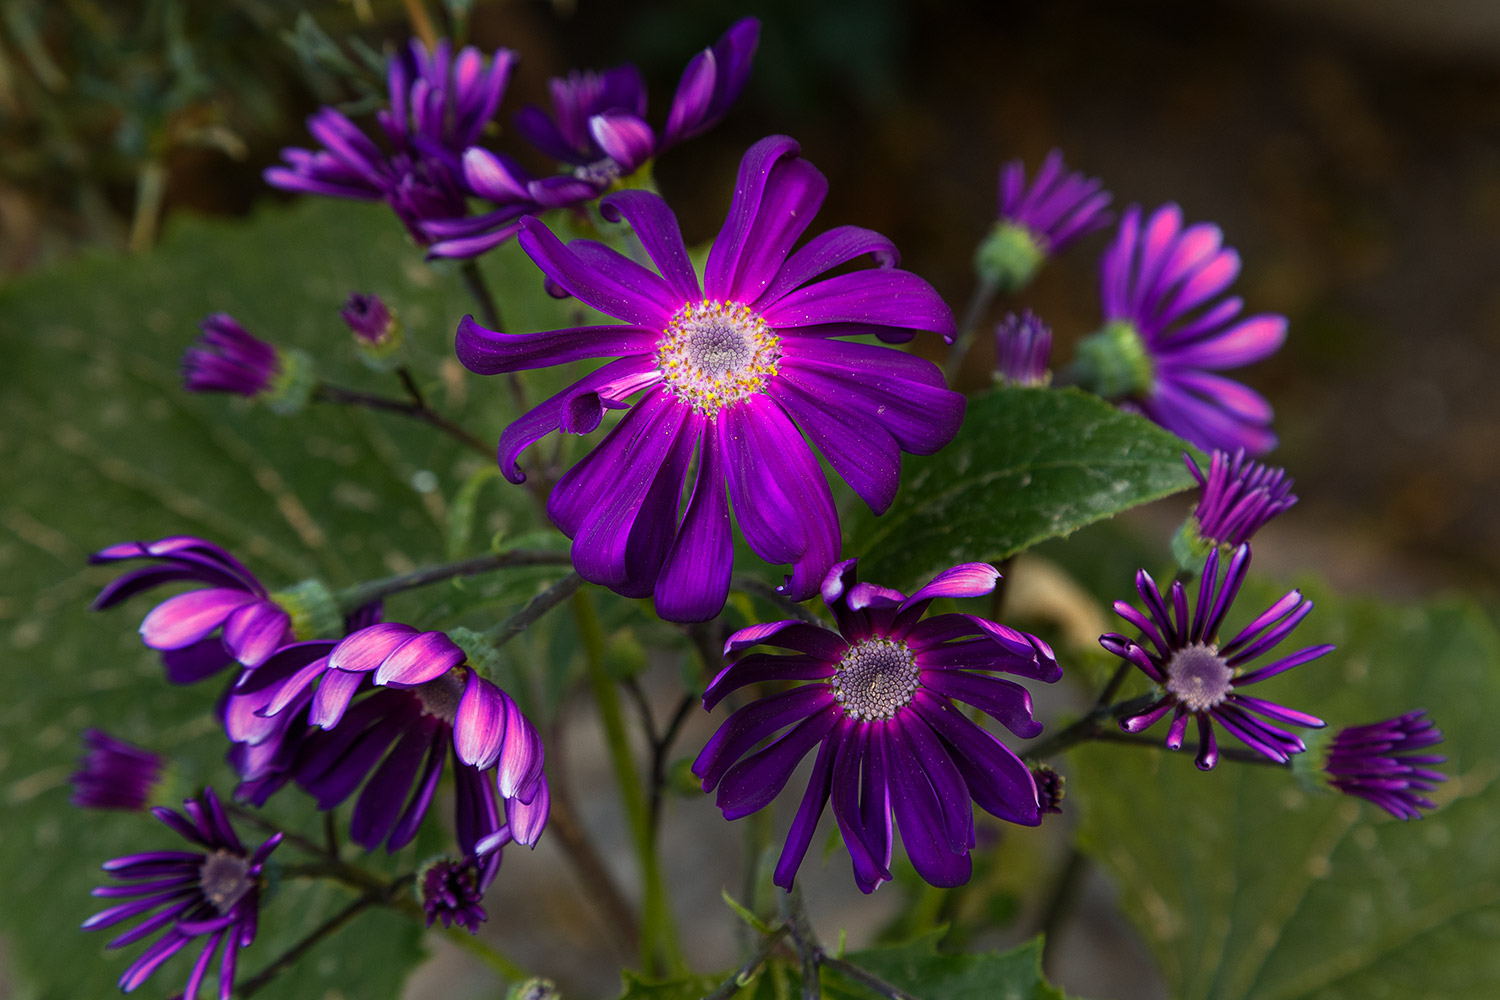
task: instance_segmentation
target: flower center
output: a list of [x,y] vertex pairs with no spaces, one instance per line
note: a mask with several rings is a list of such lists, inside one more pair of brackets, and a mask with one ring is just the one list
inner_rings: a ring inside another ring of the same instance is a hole
[[767,379],[778,372],[780,340],[759,315],[739,303],[707,300],[683,307],[668,324],[657,344],[656,361],[667,386],[682,400],[702,415],[715,416],[725,407],[763,390]]
[[623,172],[619,163],[611,157],[605,157],[586,165],[576,167],[573,172],[574,178],[602,188],[610,186],[621,177]]
[[464,689],[464,678],[459,670],[451,670],[441,676],[410,689],[421,702],[424,713],[437,718],[451,725],[454,722]]
[[1166,667],[1167,678],[1166,687],[1168,692],[1176,696],[1183,705],[1193,712],[1201,712],[1219,706],[1233,689],[1231,682],[1233,672],[1214,646],[1196,643],[1176,651]]
[[835,699],[848,715],[863,721],[891,718],[898,710],[910,702],[919,682],[915,656],[905,644],[888,639],[869,639],[851,646],[842,659],[831,682]]
[[203,894],[215,907],[221,915],[227,914],[245,895],[252,887],[253,881],[249,876],[251,866],[247,859],[221,848],[207,856],[200,867],[199,885]]

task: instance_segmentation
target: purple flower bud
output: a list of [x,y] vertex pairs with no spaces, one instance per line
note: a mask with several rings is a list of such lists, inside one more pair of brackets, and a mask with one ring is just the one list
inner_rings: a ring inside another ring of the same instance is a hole
[[378,296],[351,293],[340,315],[362,346],[373,347],[385,346],[398,334],[400,327],[394,315]]
[[1446,761],[1446,756],[1417,752],[1442,742],[1443,735],[1421,709],[1391,719],[1342,729],[1329,743],[1323,769],[1329,784],[1344,793],[1364,798],[1402,820],[1422,819],[1421,809],[1435,809],[1437,804],[1424,796],[1447,778],[1445,774],[1431,768]]
[[74,791],[71,801],[76,806],[83,808],[141,811],[149,804],[163,774],[164,766],[162,759],[155,753],[119,740],[100,730],[90,728],[83,733],[82,739],[87,752],[79,760],[79,769],[70,778]]
[[1045,386],[1051,378],[1048,369],[1052,345],[1052,334],[1050,328],[1029,310],[1025,310],[1018,316],[1011,312],[996,328],[996,371],[1001,380],[1009,384],[1021,386]]
[[1039,764],[1031,767],[1031,774],[1037,788],[1039,811],[1043,814],[1058,814],[1062,813],[1061,804],[1065,796],[1066,779],[1058,772],[1046,764]]
[[1282,469],[1249,460],[1243,448],[1231,452],[1214,450],[1206,477],[1189,454],[1183,453],[1184,461],[1202,488],[1201,497],[1193,515],[1198,535],[1209,544],[1233,547],[1248,541],[1262,526],[1294,505],[1298,498],[1290,492],[1294,481]]
[[479,927],[487,918],[487,913],[481,904],[483,892],[479,884],[479,871],[473,860],[467,858],[462,860],[440,859],[428,864],[418,875],[417,883],[419,896],[426,914],[426,926],[430,927],[439,920],[445,929],[456,923],[466,928],[472,934],[477,934]]
[[227,313],[216,313],[205,318],[200,324],[203,334],[183,355],[181,369],[184,387],[188,392],[215,392],[255,397],[267,392],[283,367],[276,347],[253,336]]

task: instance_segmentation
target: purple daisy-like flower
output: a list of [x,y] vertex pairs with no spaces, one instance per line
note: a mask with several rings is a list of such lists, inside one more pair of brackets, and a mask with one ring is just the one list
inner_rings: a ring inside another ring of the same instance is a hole
[[1397,717],[1369,724],[1347,727],[1339,731],[1328,744],[1323,770],[1330,785],[1342,792],[1364,798],[1401,820],[1422,819],[1421,808],[1434,809],[1437,805],[1424,795],[1446,780],[1446,775],[1431,768],[1446,761],[1446,756],[1418,752],[1442,742],[1443,734],[1421,709]]
[[456,923],[466,928],[472,934],[478,934],[479,925],[486,921],[487,914],[482,904],[483,892],[479,884],[479,870],[472,858],[457,860],[443,858],[432,862],[419,873],[417,882],[420,899],[426,914],[426,926],[430,928],[440,920],[445,929]]
[[[287,191],[364,200],[385,200],[406,226],[413,239],[424,247],[431,241],[421,225],[425,221],[457,218],[466,215],[468,190],[463,181],[463,151],[475,144],[493,119],[503,96],[516,59],[510,50],[498,49],[488,61],[475,47],[465,47],[455,55],[446,39],[430,51],[415,38],[388,61],[388,105],[375,116],[389,148],[383,148],[336,108],[324,107],[307,119],[308,130],[323,148],[314,151],[292,147],[281,151],[286,165],[268,168],[263,176],[271,185]],[[528,201],[511,206],[517,216],[531,205]]]
[[90,917],[82,926],[85,931],[108,927],[139,916],[145,919],[107,944],[113,950],[162,932],[128,968],[118,983],[125,993],[137,989],[165,962],[198,938],[206,939],[181,996],[193,1000],[222,946],[218,972],[219,1000],[229,1000],[233,991],[238,949],[249,946],[256,934],[263,865],[282,837],[276,833],[251,853],[241,842],[211,788],[198,799],[184,801],[184,815],[161,806],[151,810],[158,820],[195,845],[195,850],[161,851],[132,854],[105,863],[103,870],[125,883],[95,888],[93,896],[126,899]]
[[184,389],[190,392],[213,392],[255,397],[268,393],[283,369],[279,351],[273,346],[255,337],[226,312],[208,315],[200,324],[203,336],[185,351],[180,365]]
[[[723,608],[733,560],[729,501],[751,548],[768,562],[794,565],[783,590],[795,601],[811,597],[840,552],[840,531],[829,486],[803,434],[810,436],[831,465],[877,513],[887,509],[898,487],[901,451],[930,455],[953,438],[962,419],[964,397],[949,390],[935,364],[903,352],[834,338],[872,333],[887,341],[904,341],[920,330],[954,334],[953,313],[927,281],[894,267],[898,257],[889,239],[852,225],[833,229],[792,250],[823,201],[827,182],[789,137],[773,136],[756,143],[744,156],[730,213],[709,254],[702,286],[689,260],[676,218],[659,196],[639,190],[615,192],[600,203],[606,217],[629,221],[660,275],[594,241],[576,240],[566,246],[538,221],[525,219],[520,244],[553,282],[624,324],[516,335],[491,332],[466,316],[457,332],[457,356],[472,372],[491,374],[551,366],[585,358],[618,357],[510,424],[499,439],[499,466],[512,483],[525,480],[516,459],[526,447],[555,430],[584,434],[598,427],[606,410],[629,408],[597,448],[561,478],[548,499],[548,516],[574,542],[572,554],[579,575],[630,597],[654,596],[658,615],[676,621],[708,620]],[[882,266],[815,281],[823,272],[871,253]],[[680,499],[692,471],[691,496],[679,517]]]
[[1077,239],[1108,224],[1110,216],[1106,208],[1112,198],[1098,179],[1087,178],[1080,172],[1068,172],[1058,149],[1050,152],[1031,184],[1027,186],[1023,162],[1017,158],[1000,169],[998,187],[998,218],[992,230],[976,251],[975,267],[981,278],[1003,291],[1014,292],[1028,285],[1042,264]]
[[172,536],[151,543],[127,542],[105,548],[89,557],[92,564],[148,558],[154,564],[128,571],[103,589],[91,606],[95,610],[106,609],[146,590],[168,583],[189,582],[207,585],[172,597],[152,609],[139,628],[144,644],[161,652],[169,681],[181,684],[197,682],[236,662],[252,669],[265,662],[276,650],[294,640],[291,615],[241,563],[220,546],[192,536]]
[[[722,724],[692,765],[706,792],[718,788],[717,803],[727,819],[737,819],[765,807],[781,792],[800,761],[817,746],[816,762],[775,871],[775,883],[789,890],[828,801],[853,860],[855,881],[866,894],[888,879],[896,826],[918,873],[932,885],[955,886],[969,879],[975,834],[971,801],[1001,819],[1030,826],[1040,822],[1038,792],[1030,771],[1001,741],[971,721],[952,701],[963,701],[986,713],[1022,739],[1036,736],[1042,728],[1033,718],[1029,693],[1020,684],[987,675],[1001,672],[1050,683],[1062,675],[1051,650],[1042,639],[967,613],[922,618],[933,599],[990,594],[1000,574],[986,563],[964,564],[943,572],[910,597],[885,587],[855,582],[855,559],[835,565],[822,584],[822,597],[837,619],[839,632],[794,620],[754,625],[734,633],[725,646],[726,654],[762,644],[790,650],[793,655],[753,653],[722,669],[705,690],[704,706],[711,711],[728,693],[754,683],[786,680],[807,682],[740,708]],[[754,748],[783,729],[788,730],[758,750]]]
[[531,104],[515,115],[516,128],[530,143],[568,168],[562,173],[537,179],[508,156],[476,147],[464,153],[463,175],[470,192],[496,203],[496,210],[481,216],[429,221],[423,229],[433,241],[430,257],[473,257],[515,236],[519,231],[517,206],[531,203],[531,210],[562,208],[590,201],[637,172],[674,145],[705,132],[723,118],[748,79],[759,38],[759,21],[753,17],[737,21],[716,44],[695,56],[683,73],[664,129],[659,136],[646,121],[647,94],[640,72],[629,64],[600,72],[580,71],[549,81],[554,116]]
[[996,374],[1005,383],[1020,386],[1045,386],[1050,380],[1049,364],[1052,346],[1052,333],[1049,327],[1029,310],[1025,310],[1019,315],[1010,312],[996,328]]
[[81,808],[141,811],[148,805],[163,775],[164,763],[160,756],[150,751],[118,739],[103,731],[91,728],[83,732],[82,739],[87,752],[79,760],[79,769],[69,778],[73,787],[72,804]]
[[1201,487],[1200,499],[1192,515],[1192,524],[1199,538],[1212,545],[1234,547],[1246,542],[1268,522],[1292,507],[1298,499],[1291,491],[1294,482],[1282,469],[1250,460],[1241,448],[1232,453],[1216,449],[1212,454],[1208,474],[1204,474],[1189,454],[1183,454],[1184,462]]
[[1274,354],[1286,338],[1287,319],[1270,313],[1241,318],[1242,298],[1223,295],[1240,271],[1240,258],[1234,250],[1223,246],[1220,228],[1204,222],[1183,228],[1180,208],[1169,203],[1157,209],[1143,225],[1139,206],[1130,206],[1101,262],[1101,298],[1106,326],[1079,343],[1077,364],[1082,382],[1103,396],[1117,400],[1198,446],[1263,454],[1276,446],[1270,405],[1257,392],[1216,372],[1248,365]]
[[1328,644],[1309,647],[1258,668],[1246,669],[1249,662],[1281,643],[1314,607],[1296,589],[1282,597],[1229,641],[1220,645],[1218,632],[1248,572],[1252,550],[1247,543],[1234,550],[1220,583],[1218,549],[1209,552],[1203,571],[1197,603],[1191,615],[1183,583],[1175,580],[1170,589],[1170,609],[1152,577],[1142,569],[1136,575],[1136,587],[1148,611],[1143,613],[1125,601],[1114,602],[1115,613],[1137,628],[1151,645],[1149,649],[1115,632],[1099,637],[1102,648],[1138,667],[1162,689],[1159,697],[1143,711],[1119,720],[1125,732],[1140,733],[1171,712],[1173,716],[1165,745],[1180,750],[1189,719],[1196,717],[1200,742],[1196,763],[1201,770],[1211,770],[1219,759],[1213,721],[1251,749],[1281,764],[1307,749],[1301,739],[1277,724],[1322,728],[1325,722],[1312,715],[1241,693],[1245,687],[1321,657],[1336,648]]

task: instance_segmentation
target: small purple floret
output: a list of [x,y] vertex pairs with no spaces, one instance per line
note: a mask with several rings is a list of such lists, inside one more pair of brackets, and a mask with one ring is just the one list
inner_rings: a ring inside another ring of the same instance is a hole
[[472,857],[460,860],[442,859],[427,866],[418,877],[419,894],[426,914],[426,926],[431,927],[440,920],[445,929],[457,924],[465,928],[472,934],[477,934],[480,926],[488,917],[482,904],[483,891],[479,884],[479,871]]
[[1003,382],[1019,386],[1045,386],[1051,378],[1048,369],[1052,346],[1052,333],[1049,327],[1029,310],[1025,310],[1019,315],[1010,312],[996,328],[996,373]]
[[1335,648],[1331,644],[1309,647],[1260,667],[1248,669],[1249,662],[1282,642],[1314,607],[1295,590],[1288,593],[1222,646],[1218,632],[1247,574],[1252,551],[1247,543],[1234,550],[1220,583],[1218,548],[1210,551],[1202,574],[1198,601],[1191,615],[1184,586],[1175,580],[1169,591],[1170,606],[1147,571],[1138,571],[1135,585],[1148,611],[1143,613],[1125,601],[1114,602],[1115,612],[1141,633],[1149,648],[1114,632],[1099,639],[1104,649],[1141,669],[1163,691],[1157,701],[1138,713],[1121,718],[1120,727],[1128,733],[1143,732],[1169,713],[1173,714],[1165,745],[1180,750],[1189,720],[1196,719],[1199,747],[1196,763],[1201,770],[1213,769],[1219,756],[1213,721],[1257,753],[1283,765],[1307,748],[1301,739],[1281,725],[1321,728],[1326,724],[1315,716],[1244,694],[1241,689],[1327,654]]
[[856,884],[867,894],[889,879],[896,827],[918,873],[933,886],[956,886],[969,880],[975,836],[972,803],[1002,820],[1035,827],[1042,811],[1032,774],[1013,752],[954,705],[955,700],[972,705],[1024,740],[1040,734],[1025,687],[989,674],[1004,673],[1049,683],[1062,675],[1051,649],[1040,638],[964,613],[923,618],[932,600],[990,594],[1000,574],[986,563],[964,564],[943,572],[911,596],[855,580],[855,559],[831,568],[820,590],[838,622],[839,632],[793,620],[749,626],[729,637],[725,654],[757,645],[780,647],[791,654],[750,653],[725,667],[706,688],[703,705],[710,711],[729,693],[753,684],[778,681],[803,682],[735,711],[711,738],[692,766],[705,791],[714,791],[726,819],[737,819],[764,808],[781,792],[802,759],[816,747],[816,760],[773,879],[788,891],[829,801],[853,861]]
[[1421,809],[1435,809],[1437,804],[1425,796],[1448,777],[1432,767],[1446,762],[1446,756],[1418,752],[1442,742],[1443,734],[1421,709],[1379,722],[1343,728],[1329,743],[1323,768],[1330,784],[1344,793],[1362,797],[1402,820],[1422,819]]
[[1290,492],[1294,482],[1282,469],[1249,460],[1242,448],[1231,453],[1216,449],[1212,454],[1206,477],[1191,456],[1184,452],[1184,461],[1202,489],[1200,500],[1193,513],[1199,536],[1211,544],[1232,547],[1245,543],[1268,522],[1293,506],[1298,498]]
[[69,778],[73,787],[72,804],[81,808],[141,811],[148,805],[165,768],[162,759],[153,752],[117,739],[100,730],[91,728],[84,732],[82,738],[87,753],[79,759],[79,769]]
[[232,317],[225,313],[216,313],[205,318],[200,324],[202,335],[183,355],[180,367],[184,388],[190,392],[212,392],[254,397],[266,392],[283,369],[277,348],[251,335]]
[[1079,238],[1108,224],[1112,217],[1106,210],[1111,198],[1099,179],[1086,177],[1080,172],[1068,172],[1059,149],[1050,152],[1030,185],[1026,185],[1024,165],[1020,159],[1010,161],[1000,169],[998,188],[998,216],[1001,221],[1022,227],[1035,239],[1044,253],[1054,256]]
[[82,930],[102,929],[140,916],[146,919],[109,942],[107,948],[118,948],[158,935],[122,975],[118,986],[127,993],[139,988],[165,962],[199,938],[204,939],[198,959],[194,962],[181,997],[195,1000],[218,952],[223,949],[217,972],[219,1000],[231,1000],[239,950],[249,946],[256,935],[263,866],[283,836],[275,834],[250,853],[239,839],[211,788],[199,798],[184,801],[184,814],[160,806],[151,810],[157,819],[194,845],[191,850],[145,852],[115,859],[104,864],[103,870],[122,883],[94,889],[94,896],[122,900],[84,921]]
[[392,336],[396,323],[392,312],[376,294],[351,293],[339,314],[354,335],[363,343],[370,346],[381,346]]

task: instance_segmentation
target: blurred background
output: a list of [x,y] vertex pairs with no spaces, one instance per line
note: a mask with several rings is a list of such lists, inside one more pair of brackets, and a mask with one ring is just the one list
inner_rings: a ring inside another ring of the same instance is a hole
[[[1287,348],[1243,377],[1273,401],[1283,445],[1273,458],[1296,476],[1301,503],[1277,528],[1258,564],[1282,575],[1317,568],[1344,590],[1402,597],[1455,587],[1493,596],[1500,557],[1500,411],[1493,378],[1500,369],[1500,6],[1489,0],[1269,0],[1058,0],[1046,4],[968,0],[768,0],[764,2],[472,2],[469,39],[487,49],[505,44],[523,55],[506,107],[545,101],[545,79],[573,68],[637,62],[646,76],[659,122],[685,61],[747,12],[763,19],[762,43],[749,89],[723,125],[666,156],[656,175],[692,243],[709,239],[721,222],[742,150],[771,131],[792,134],[832,183],[818,227],[853,222],[891,235],[905,260],[959,307],[970,293],[972,251],[993,221],[997,166],[1015,156],[1034,167],[1053,146],[1115,193],[1117,206],[1178,201],[1188,221],[1214,220],[1245,261],[1238,288],[1252,311],[1282,312],[1291,320]],[[377,0],[223,0],[217,3],[0,0],[0,283],[92,251],[144,252],[183,215],[245,216],[283,199],[259,179],[283,146],[307,144],[303,118],[323,102],[369,96],[337,75],[302,13],[335,39],[360,38],[370,56],[421,27],[421,4]],[[1109,888],[1096,878],[1053,977],[1085,996],[1163,996],[1130,929],[1103,916]],[[1099,324],[1094,263],[1108,236],[1098,233],[1045,270],[1023,300],[1054,326],[1061,356]],[[810,891],[815,917],[867,936],[892,916],[895,893],[861,911],[841,865],[827,865]],[[738,843],[706,802],[683,805],[669,830],[667,855],[689,868]],[[464,958],[448,957],[421,973],[412,996],[481,996]],[[528,900],[566,873],[515,862],[506,899]],[[496,904],[487,934],[537,933],[523,905]],[[617,965],[607,954],[597,970],[581,959],[574,985],[588,995],[607,995]],[[577,939],[523,944],[516,956],[603,941],[607,933],[576,914]],[[720,927],[727,923],[713,886],[681,904]],[[991,348],[981,336],[963,378],[969,388],[987,383]],[[734,961],[732,939],[701,940],[706,966]],[[581,741],[574,749],[580,790],[603,760]],[[612,799],[585,818],[610,827]],[[1181,505],[1140,518],[1175,524]]]

